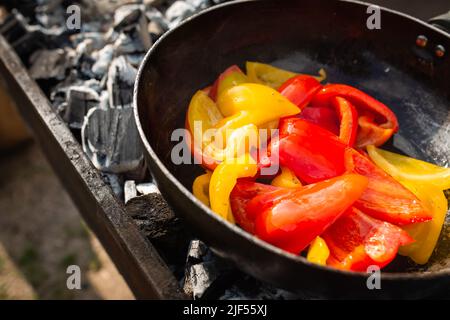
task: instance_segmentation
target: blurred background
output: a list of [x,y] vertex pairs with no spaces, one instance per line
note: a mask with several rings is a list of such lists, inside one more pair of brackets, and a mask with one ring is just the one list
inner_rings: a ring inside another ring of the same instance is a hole
[[[133,299],[133,295],[95,236],[87,227],[41,152],[22,123],[2,86],[0,85],[0,273],[0,299]],[[449,0],[380,0],[371,2],[408,13],[425,20],[441,13],[449,7]],[[66,286],[66,267],[73,264],[79,265],[82,271],[82,290],[68,290]],[[101,1],[108,5],[112,3],[116,6],[123,3],[140,1]],[[148,5],[165,2],[161,0],[142,0]]]

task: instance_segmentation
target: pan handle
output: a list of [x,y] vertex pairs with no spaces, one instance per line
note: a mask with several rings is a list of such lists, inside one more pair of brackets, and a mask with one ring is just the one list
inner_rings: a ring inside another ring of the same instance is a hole
[[448,33],[450,33],[450,11],[446,13],[432,18],[428,20],[428,24],[429,23],[435,26]]

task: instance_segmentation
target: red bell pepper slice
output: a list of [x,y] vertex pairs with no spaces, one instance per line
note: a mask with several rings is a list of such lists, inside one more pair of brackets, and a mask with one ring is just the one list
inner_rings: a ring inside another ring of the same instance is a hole
[[246,231],[254,235],[254,223],[255,217],[249,214],[246,208],[249,201],[258,195],[262,194],[271,193],[279,188],[270,185],[259,183],[246,179],[238,179],[238,180],[230,195],[230,203],[233,215],[237,224]]
[[[280,139],[271,143],[270,148],[271,154],[278,153],[279,164],[287,167],[292,170],[299,179],[307,183],[312,183],[335,177],[344,173],[345,169],[344,162],[344,153],[347,146],[337,137],[327,130],[305,120],[297,118],[289,118],[280,120]],[[272,157],[273,161],[276,161],[276,157]]]
[[[367,179],[363,176],[352,174],[347,174],[338,177],[295,189],[290,193],[286,193],[269,203],[266,197],[259,197],[264,200],[260,206],[256,198],[252,200],[251,208],[249,203],[246,208],[248,212],[258,211],[255,222],[255,232],[258,237],[276,246],[294,254],[298,254],[307,247],[312,240],[321,234],[341,216],[361,195],[367,184]],[[262,213],[260,207],[265,209]]]
[[391,109],[379,101],[359,90],[351,86],[340,84],[327,84],[313,96],[311,104],[317,106],[322,106],[331,105],[333,98],[338,96],[346,99],[356,107],[359,117],[359,127],[356,146],[361,147],[373,144],[377,146],[381,145],[387,141],[393,134],[397,132],[399,127],[397,118]]
[[299,75],[286,81],[278,90],[282,95],[289,99],[292,103],[296,105],[302,110],[311,100],[314,96],[322,87],[319,81],[314,78],[310,76],[304,75]]
[[370,159],[353,149],[347,149],[345,155],[345,164],[347,171],[366,176],[369,180],[368,186],[360,198],[356,201],[354,206],[375,218],[400,226],[418,222],[423,222],[432,219],[432,214],[423,206],[421,202],[415,195],[373,163]]
[[329,131],[338,136],[340,128],[339,130],[338,116],[336,113],[336,111],[328,107],[314,107],[308,106],[297,116],[300,118],[306,120],[319,126]]
[[349,101],[344,98],[340,97],[336,97],[332,99],[332,103],[335,108],[340,119],[339,138],[351,148],[354,144],[356,139],[358,126],[358,115],[355,107]]
[[327,265],[346,270],[361,271],[367,271],[368,266],[375,265],[382,268],[391,262],[395,257],[400,246],[407,245],[414,241],[407,233],[399,227],[389,223],[375,219],[352,207],[320,236],[325,240],[330,251],[330,256],[327,261]]

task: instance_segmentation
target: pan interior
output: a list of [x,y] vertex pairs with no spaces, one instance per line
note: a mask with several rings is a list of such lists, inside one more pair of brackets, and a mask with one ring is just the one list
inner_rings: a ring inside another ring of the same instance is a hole
[[[171,141],[171,135],[175,129],[184,127],[186,111],[191,97],[199,89],[210,85],[220,73],[230,65],[237,64],[243,69],[247,60],[268,63],[297,72],[314,74],[323,67],[328,75],[327,82],[344,83],[358,87],[391,107],[399,119],[400,131],[384,148],[443,166],[450,166],[450,96],[445,86],[450,81],[450,59],[436,60],[426,52],[419,51],[413,44],[417,35],[432,32],[424,26],[412,20],[383,10],[381,30],[369,30],[366,26],[367,15],[365,6],[342,2],[316,1],[283,1],[283,7],[276,1],[264,1],[264,3],[246,2],[213,10],[192,20],[171,32],[154,48],[142,72],[141,86],[138,99],[145,101],[147,108],[139,109],[141,122],[150,144],[161,161],[182,184],[190,190],[194,178],[204,171],[197,165],[175,165],[171,159],[171,151],[178,141]],[[450,219],[447,218],[438,246],[429,263],[423,266],[416,265],[408,259],[400,257],[386,269],[393,272],[436,271],[450,268]],[[450,41],[445,36],[436,34],[436,41]]]

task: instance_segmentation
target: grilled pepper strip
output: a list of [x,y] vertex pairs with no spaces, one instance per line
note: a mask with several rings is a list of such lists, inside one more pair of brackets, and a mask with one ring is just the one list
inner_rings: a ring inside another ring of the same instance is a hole
[[[299,74],[285,70],[266,64],[255,62],[251,62],[247,61],[246,64],[246,69],[248,78],[250,82],[262,84],[269,86],[277,90],[283,83]],[[319,72],[319,76],[313,77],[318,81],[322,81],[326,79],[326,74],[324,70],[320,68]]]
[[359,126],[356,145],[360,148],[370,145],[374,145],[378,146],[384,144],[392,135],[398,131],[398,122],[396,116],[387,106],[363,92],[350,86],[341,84],[328,84],[318,91],[311,102],[312,105],[323,106],[332,104],[332,98],[339,96],[344,98],[354,105],[357,110],[359,116],[358,120]]
[[212,174],[209,170],[208,172],[204,174],[197,177],[194,181],[192,189],[193,191],[194,196],[208,207],[210,206],[209,195],[209,185]]
[[430,163],[394,153],[376,148],[373,146],[368,146],[367,150],[372,160],[381,168],[393,177],[399,180],[408,180],[423,184],[424,183],[433,185],[438,189],[443,190],[450,189],[450,168],[440,167]]
[[313,263],[320,265],[326,265],[327,259],[329,258],[330,252],[325,240],[322,238],[318,236],[312,242],[309,247],[307,255],[307,260]]
[[306,120],[319,126],[331,132],[337,136],[339,136],[340,127],[336,111],[331,108],[327,107],[315,107],[307,106],[301,113],[298,117],[302,119]]
[[242,179],[238,179],[236,184],[230,195],[230,203],[233,215],[237,224],[249,233],[254,234],[254,227],[255,217],[248,214],[247,207],[249,201],[259,195],[273,192],[279,188],[269,185],[255,182],[250,180]]
[[327,262],[328,265],[345,270],[362,271],[367,271],[368,266],[376,265],[382,268],[391,262],[395,257],[400,246],[409,244],[414,241],[405,231],[398,227],[389,223],[375,219],[352,207],[330,227],[328,228],[322,236],[325,240],[330,251],[330,257]]
[[[344,173],[345,169],[344,164],[344,152],[347,147],[342,141],[329,131],[324,129],[305,120],[296,118],[287,118],[280,121],[280,139],[273,142],[270,146],[270,150],[271,154],[278,153],[279,164],[288,168],[302,181],[308,183],[312,183],[335,177]],[[273,157],[273,161],[276,161],[276,157]]]
[[355,107],[347,100],[341,97],[336,97],[332,99],[332,103],[340,119],[339,138],[351,148],[354,144],[356,139],[358,126],[358,115]]
[[295,188],[303,186],[301,182],[290,169],[286,167],[281,167],[281,173],[272,180],[271,185],[273,186],[289,188]]
[[246,83],[241,85],[235,86],[223,92],[218,98],[217,105],[222,114],[226,117],[216,127],[237,128],[250,123],[259,126],[263,125],[279,118],[297,114],[301,111],[297,107],[275,90],[263,85],[250,83]]
[[[275,201],[258,204],[258,196],[252,200],[252,206],[247,205],[247,209],[250,213],[253,209],[258,212],[255,221],[255,230],[258,237],[276,246],[294,254],[298,254],[304,249],[344,213],[362,193],[367,183],[367,179],[359,175],[349,174],[296,189],[288,189],[283,196],[279,196]],[[266,195],[261,198],[267,199]]]
[[428,221],[432,218],[432,214],[426,209],[418,198],[411,192],[373,163],[370,159],[353,149],[346,149],[345,162],[347,171],[359,174],[366,176],[369,180],[367,188],[359,199],[354,203],[356,207],[372,217],[401,226],[413,223]]
[[401,248],[400,254],[408,256],[419,264],[423,264],[427,263],[436,245],[444,223],[448,207],[447,199],[442,190],[450,187],[448,175],[450,173],[450,169],[439,167],[432,164],[376,148],[368,145],[367,150],[371,158],[377,165],[388,173],[418,197],[424,205],[432,214],[432,221],[403,227],[416,241],[412,244]]
[[209,190],[211,209],[220,216],[230,222],[234,223],[234,219],[230,207],[230,194],[236,183],[238,178],[252,177],[256,175],[257,171],[257,165],[253,158],[247,154],[235,159],[227,159],[216,167],[213,173],[210,181]]
[[210,142],[204,140],[204,133],[208,130],[213,128],[217,123],[223,119],[223,117],[213,100],[209,97],[207,92],[200,90],[191,99],[186,117],[186,129],[190,132],[190,136],[187,137],[189,147],[197,163],[199,163],[206,169],[213,170],[217,166],[218,162],[211,154],[206,154],[203,152],[204,146]]
[[248,78],[242,71],[238,66],[234,65],[224,71],[218,78],[214,83],[209,92],[210,98],[216,101],[218,96],[223,92],[234,86],[248,82],[250,82]]
[[304,109],[307,105],[313,98],[316,93],[322,88],[322,86],[319,81],[310,76],[303,75],[299,75],[286,81],[279,89],[278,91],[285,97],[290,101],[301,109]]
[[423,264],[427,263],[432,254],[437,243],[444,223],[448,208],[448,202],[446,197],[442,190],[438,189],[432,185],[422,184],[405,180],[401,183],[415,194],[432,214],[432,220],[427,222],[405,226],[402,228],[406,231],[417,241],[400,249],[400,254],[408,256],[414,261],[419,264]]

